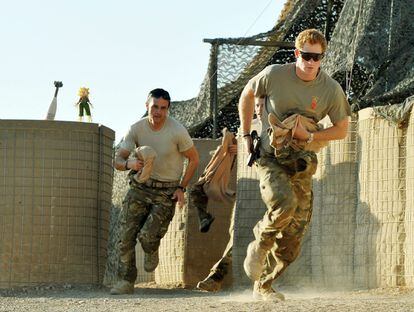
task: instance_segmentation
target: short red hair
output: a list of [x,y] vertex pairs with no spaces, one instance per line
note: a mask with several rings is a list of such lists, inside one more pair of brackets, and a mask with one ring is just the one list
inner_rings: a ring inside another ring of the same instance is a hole
[[316,44],[320,44],[322,48],[322,52],[323,54],[326,50],[327,46],[327,42],[325,37],[322,32],[316,29],[307,29],[298,34],[295,41],[295,46],[298,50],[302,50],[305,43]]

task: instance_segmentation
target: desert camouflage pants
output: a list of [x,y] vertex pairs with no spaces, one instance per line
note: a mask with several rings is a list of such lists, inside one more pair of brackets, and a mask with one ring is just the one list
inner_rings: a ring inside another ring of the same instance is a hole
[[263,201],[267,205],[267,210],[262,220],[257,223],[253,231],[256,239],[259,243],[260,247],[269,251],[260,281],[263,286],[270,287],[272,283],[299,255],[301,243],[311,218],[313,197],[312,190],[312,176],[315,172],[317,167],[317,158],[315,153],[307,151],[294,151],[289,148],[282,151],[277,159],[272,155],[265,154],[256,163],[257,172],[260,178],[260,189]]
[[209,216],[209,213],[207,212],[208,198],[204,191],[202,183],[201,185],[194,184],[189,191],[189,197],[190,207],[196,207],[199,220],[199,222]]
[[[232,253],[234,230],[234,214],[235,212],[233,208],[230,226],[229,229],[230,238],[221,258],[212,268],[209,275],[212,278],[217,281],[222,281],[227,274],[229,269],[232,264]],[[203,189],[203,185],[194,185],[191,189],[189,194],[190,206],[192,207],[196,207],[198,212],[199,222],[208,216],[207,209],[208,202],[208,198]]]
[[118,278],[134,283],[137,276],[137,272],[135,258],[135,248],[137,237],[140,242],[144,252],[149,253],[156,251],[159,247],[160,241],[164,236],[173,217],[175,212],[175,205],[176,201],[171,198],[177,187],[161,188],[153,188],[133,182],[123,202],[123,206],[119,218],[120,238],[118,245],[120,256],[118,271]]
[[211,277],[216,281],[217,281],[221,282],[227,274],[232,264],[232,251],[234,235],[235,210],[235,206],[233,208],[229,230],[229,240],[225,250],[221,258],[212,268],[209,275]]

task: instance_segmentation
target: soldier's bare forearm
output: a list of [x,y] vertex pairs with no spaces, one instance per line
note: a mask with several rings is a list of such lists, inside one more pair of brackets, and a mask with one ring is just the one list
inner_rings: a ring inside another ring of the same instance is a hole
[[246,86],[243,91],[240,97],[238,106],[240,122],[241,122],[241,127],[242,135],[250,133],[250,128],[254,113],[254,95],[253,90]]
[[189,182],[193,176],[198,166],[198,160],[189,160],[186,170],[180,184],[181,186],[186,187],[188,186]]
[[122,148],[117,151],[115,156],[114,165],[115,169],[122,171],[128,170],[129,169],[127,161],[128,158],[130,153],[128,150]]

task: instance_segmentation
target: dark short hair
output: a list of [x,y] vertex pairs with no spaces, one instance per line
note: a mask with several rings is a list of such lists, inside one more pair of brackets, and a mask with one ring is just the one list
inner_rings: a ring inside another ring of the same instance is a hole
[[148,95],[147,102],[147,104],[150,98],[154,98],[158,99],[161,98],[168,101],[169,102],[168,105],[169,107],[171,99],[169,93],[165,90],[161,88],[158,88],[151,90]]

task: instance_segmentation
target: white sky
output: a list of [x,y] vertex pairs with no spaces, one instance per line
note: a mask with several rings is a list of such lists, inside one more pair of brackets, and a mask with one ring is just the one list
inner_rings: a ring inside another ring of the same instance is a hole
[[105,0],[54,0],[15,0],[0,2],[0,36],[1,40],[0,59],[0,119],[44,119],[54,93],[53,81],[60,80],[65,85],[59,90],[56,120],[76,121],[78,112],[74,104],[78,99],[77,92],[82,85],[90,88],[90,99],[94,106],[92,111],[93,121],[104,125],[116,131],[116,142],[124,135],[130,125],[139,119],[145,111],[144,103],[148,92],[153,88],[161,87],[169,91],[173,100],[184,100],[196,96],[207,69],[210,45],[202,42],[203,38],[242,37],[270,30],[276,22],[285,0],[210,0],[206,1],[186,0],[154,0],[150,1],[128,0],[109,1]]

